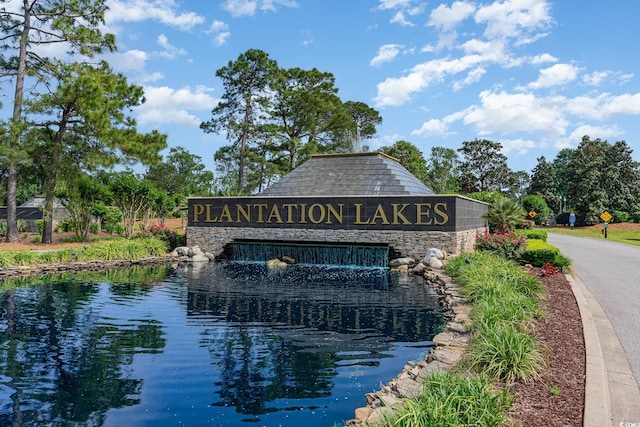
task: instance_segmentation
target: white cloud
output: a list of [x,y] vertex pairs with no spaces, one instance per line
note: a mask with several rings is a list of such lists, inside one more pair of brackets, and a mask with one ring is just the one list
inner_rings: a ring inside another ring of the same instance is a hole
[[517,39],[549,26],[553,22],[550,13],[550,8],[546,0],[505,0],[500,2],[496,1],[489,5],[479,7],[475,15],[476,22],[482,24],[486,24],[486,28],[484,34],[488,39],[499,38],[513,38]]
[[187,53],[184,49],[176,47],[169,43],[168,39],[164,34],[158,35],[157,42],[164,50],[159,53],[163,58],[172,59],[180,55],[184,55]]
[[550,97],[546,98],[539,98],[529,93],[514,93],[483,91],[480,95],[481,106],[472,106],[464,117],[464,123],[473,126],[479,134],[486,135],[498,132],[505,133],[528,132],[541,132],[550,136],[561,136],[565,134],[566,128],[569,124],[562,111],[562,105],[558,105],[561,100]]
[[139,50],[130,50],[123,53],[118,53],[118,52],[106,54],[105,58],[113,68],[115,71],[120,72],[130,73],[130,80],[136,84],[153,82],[161,79],[164,77],[162,73],[158,72],[148,73],[146,70],[146,63],[150,56],[146,52]]
[[229,26],[222,21],[214,20],[211,25],[207,33],[212,35],[212,41],[215,46],[221,46],[225,44],[231,35],[229,31]]
[[440,136],[446,134],[448,130],[448,126],[443,120],[435,119],[431,119],[426,122],[424,122],[421,128],[416,130],[412,131],[412,135],[421,136]]
[[538,65],[553,62],[557,62],[558,59],[550,54],[546,53],[545,54],[537,55],[532,58],[530,62],[534,65]]
[[382,10],[399,9],[397,8],[407,9],[411,7],[415,3],[414,0],[380,0],[377,8]]
[[140,106],[135,108],[138,122],[143,125],[152,125],[175,124],[181,125],[190,128],[197,128],[202,121],[191,112],[193,111],[210,111],[219,101],[209,94],[214,90],[208,87],[200,86],[193,89],[189,87],[184,87],[178,90],[164,86],[160,87],[154,86],[144,86],[146,102]]
[[567,64],[556,64],[548,68],[540,70],[539,76],[537,80],[529,84],[528,86],[533,89],[546,88],[563,85],[576,80],[579,69],[573,65]]
[[424,13],[424,6],[420,1],[410,0],[380,0],[377,9],[394,11],[392,18],[390,19],[390,23],[397,24],[404,26],[411,27],[416,25],[410,21],[408,17],[414,17]]
[[109,0],[108,3],[109,8],[105,15],[105,20],[108,25],[120,22],[140,22],[146,20],[152,20],[184,30],[191,30],[196,26],[204,23],[205,18],[194,12],[177,12],[178,6],[174,0]]
[[608,97],[607,101],[601,107],[603,114],[607,116],[620,114],[629,115],[640,115],[640,92],[635,94],[624,94],[612,97]]
[[598,86],[611,74],[607,71],[595,71],[592,73],[583,75],[582,80],[585,84],[594,86]]
[[456,133],[451,131],[450,130],[450,125],[455,122],[463,118],[466,113],[464,110],[449,115],[440,120],[441,119],[431,119],[424,123],[421,128],[411,132],[412,135],[419,136],[438,136]]
[[457,91],[468,85],[478,82],[486,73],[486,69],[481,67],[477,67],[479,68],[472,69],[467,75],[464,79],[457,81],[453,83],[453,91]]
[[222,8],[234,17],[250,16],[254,16],[257,10],[268,12],[272,12],[276,11],[278,6],[285,7],[297,7],[298,5],[296,1],[292,0],[227,0],[223,3]]
[[529,150],[536,148],[536,144],[533,140],[517,139],[511,139],[513,140],[506,139],[508,140],[500,140],[500,143],[503,147],[501,152],[506,155],[513,154],[517,156],[521,156],[527,154]]
[[554,140],[553,146],[560,150],[566,148],[576,148],[577,143],[581,140],[583,136],[587,135],[591,137],[605,139],[618,137],[624,134],[624,131],[616,125],[606,126],[598,126],[583,124],[579,124],[567,137]]
[[444,3],[431,11],[430,18],[427,25],[433,26],[443,31],[451,31],[460,23],[472,15],[476,8],[474,4],[462,1],[456,1],[452,3],[451,7],[447,7]]
[[385,44],[387,45],[380,46],[378,50],[377,55],[370,61],[370,65],[375,66],[379,66],[384,63],[393,61],[397,56],[400,52],[400,49],[404,46],[396,44]]
[[390,23],[399,24],[403,26],[407,26],[411,27],[416,25],[412,23],[412,22],[407,19],[406,19],[404,11],[397,11],[394,15],[390,20]]
[[617,74],[616,76],[620,83],[620,84],[624,84],[628,82],[635,77],[633,73],[628,73],[626,74]]
[[110,64],[116,69],[120,71],[141,71],[145,69],[146,62],[149,58],[147,53],[143,51],[134,49],[125,52],[121,54],[119,53],[108,55]]
[[378,93],[374,100],[375,104],[380,107],[389,106],[396,106],[404,104],[411,98],[411,94],[421,90],[436,82],[441,82],[446,77],[468,70],[481,64],[485,59],[482,55],[469,55],[458,59],[438,59],[415,66],[408,75],[398,78],[388,78],[377,85]]

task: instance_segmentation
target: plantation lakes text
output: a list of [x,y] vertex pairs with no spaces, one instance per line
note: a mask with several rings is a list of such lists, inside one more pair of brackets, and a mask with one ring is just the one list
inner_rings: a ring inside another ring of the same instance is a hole
[[386,229],[441,229],[448,226],[454,216],[455,202],[444,197],[432,196],[400,196],[392,197],[273,198],[269,197],[219,198],[195,198],[189,200],[189,226],[204,227],[218,226],[231,227],[319,228]]

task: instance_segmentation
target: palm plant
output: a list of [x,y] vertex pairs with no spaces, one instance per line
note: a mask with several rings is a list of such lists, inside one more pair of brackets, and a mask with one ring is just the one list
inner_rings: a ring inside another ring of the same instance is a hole
[[492,232],[497,230],[504,232],[513,231],[519,223],[520,225],[527,214],[520,203],[514,200],[506,198],[500,198],[491,203],[486,214],[482,217],[489,222],[489,227]]

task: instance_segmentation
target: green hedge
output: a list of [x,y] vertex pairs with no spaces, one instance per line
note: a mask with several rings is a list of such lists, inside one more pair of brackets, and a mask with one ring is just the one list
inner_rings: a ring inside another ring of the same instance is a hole
[[536,229],[517,229],[516,233],[523,236],[527,238],[527,240],[541,240],[546,242],[547,238],[547,234],[546,230]]
[[541,266],[546,262],[553,264],[555,259],[560,253],[559,249],[547,243],[543,240],[537,239],[527,239],[527,247],[521,257],[521,262],[530,264],[534,266]]

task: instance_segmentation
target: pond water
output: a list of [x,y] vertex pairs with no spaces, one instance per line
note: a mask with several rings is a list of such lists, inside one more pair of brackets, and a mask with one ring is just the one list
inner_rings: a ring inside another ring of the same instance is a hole
[[398,277],[384,269],[295,266],[269,272],[262,263],[220,262],[179,267],[173,266],[123,269],[102,273],[40,278],[16,285],[4,282],[0,297],[0,425],[29,426],[240,426],[338,426],[354,416],[354,409],[365,405],[365,394],[377,390],[398,374],[408,361],[424,358],[443,320],[436,295],[417,277]]

